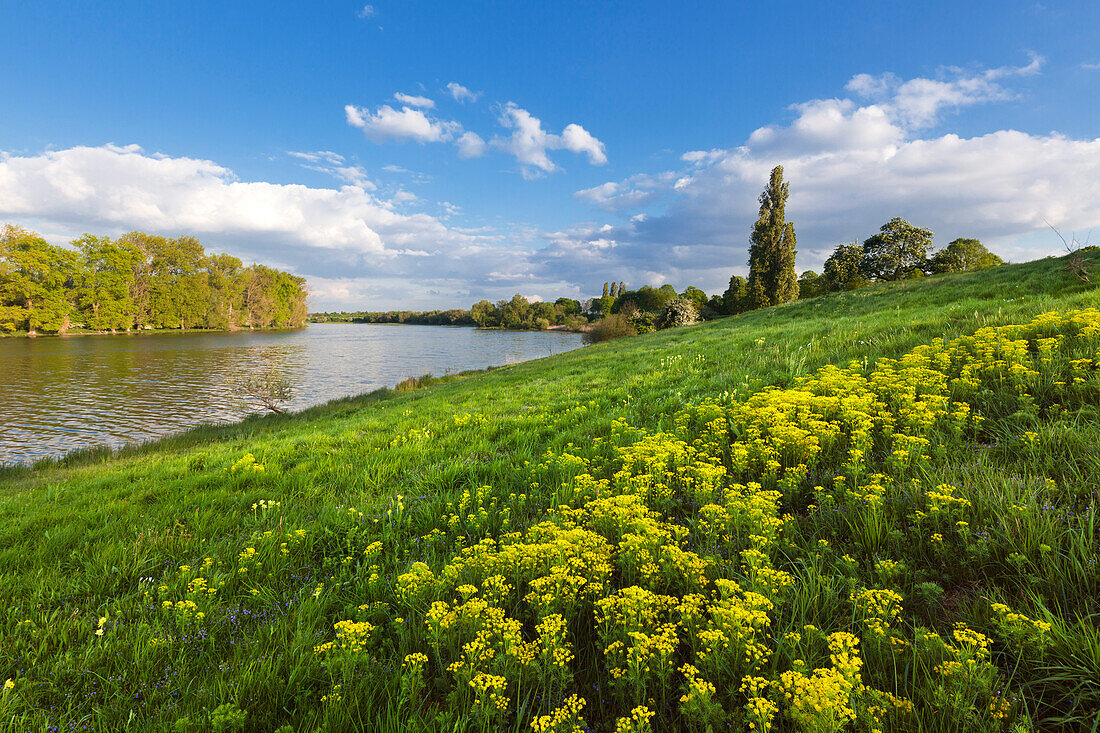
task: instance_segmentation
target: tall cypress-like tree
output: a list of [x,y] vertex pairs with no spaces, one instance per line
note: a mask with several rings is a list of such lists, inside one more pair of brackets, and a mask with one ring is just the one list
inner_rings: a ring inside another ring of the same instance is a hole
[[749,260],[748,294],[751,308],[759,308],[797,300],[799,292],[797,276],[795,271],[796,239],[793,223],[785,221],[785,207],[789,194],[789,184],[783,181],[783,168],[778,164],[771,172],[769,184],[759,197],[760,206],[759,217],[752,230]]

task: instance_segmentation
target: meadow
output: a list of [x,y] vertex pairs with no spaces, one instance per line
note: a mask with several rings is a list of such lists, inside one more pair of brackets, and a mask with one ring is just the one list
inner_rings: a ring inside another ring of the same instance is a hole
[[539,361],[343,400],[299,413],[198,430],[118,454],[94,451],[0,476],[0,730],[314,731],[319,730],[530,731],[1100,731],[1100,290],[1050,260],[874,286],[594,346]]

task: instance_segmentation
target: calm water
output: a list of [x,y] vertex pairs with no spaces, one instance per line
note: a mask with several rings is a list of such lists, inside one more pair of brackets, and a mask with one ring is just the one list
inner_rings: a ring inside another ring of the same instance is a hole
[[230,388],[235,375],[275,367],[297,386],[287,408],[297,410],[343,396],[362,393],[426,373],[441,374],[529,360],[581,347],[580,334],[496,331],[411,325],[313,324],[304,330],[284,332],[199,333],[0,339],[0,463],[24,462],[102,443],[117,446],[172,434],[203,422],[239,419]]

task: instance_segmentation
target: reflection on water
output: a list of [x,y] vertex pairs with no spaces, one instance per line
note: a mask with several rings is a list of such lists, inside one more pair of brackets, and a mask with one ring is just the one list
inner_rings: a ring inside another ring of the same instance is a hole
[[0,339],[0,462],[20,462],[61,454],[76,448],[107,444],[117,446],[164,436],[206,422],[238,419],[231,386],[242,373],[274,367],[287,376],[296,388],[287,409],[296,410],[343,396],[361,393],[427,373],[441,374],[529,360],[580,347],[579,334],[487,331],[468,328],[351,324],[314,324],[303,330],[284,332],[193,333]]

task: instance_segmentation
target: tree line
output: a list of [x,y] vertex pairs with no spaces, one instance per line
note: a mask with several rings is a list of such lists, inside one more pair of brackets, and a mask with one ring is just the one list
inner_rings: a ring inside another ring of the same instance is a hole
[[9,224],[0,231],[0,332],[61,333],[78,328],[90,331],[111,332],[151,329],[207,329],[230,330],[244,328],[297,327],[304,325],[307,316],[305,279],[261,264],[244,265],[239,259],[227,254],[206,254],[199,240],[191,235],[171,238],[134,231],[116,239],[86,234],[65,247],[48,244],[40,235]]
[[808,270],[795,277],[796,238],[793,223],[786,221],[785,207],[789,194],[789,184],[783,181],[783,166],[777,166],[772,170],[769,183],[760,197],[760,212],[750,238],[749,277],[731,276],[728,288],[713,306],[724,314],[734,314],[804,298],[815,297],[826,293],[859,288],[874,283],[986,268],[1005,264],[1001,258],[987,250],[978,239],[958,237],[940,251],[934,251],[932,231],[912,224],[901,217],[894,217],[880,227],[880,231],[863,241],[839,244],[824,264],[823,274]]
[[759,199],[759,213],[749,236],[749,276],[732,275],[725,292],[711,296],[693,285],[679,291],[670,284],[627,289],[624,281],[604,283],[601,295],[582,302],[564,297],[552,302],[529,302],[522,294],[495,303],[483,299],[466,310],[414,312],[404,311],[311,314],[311,320],[377,323],[419,323],[433,325],[475,325],[486,328],[545,329],[556,326],[585,332],[587,341],[597,341],[688,324],[724,315],[731,315],[842,290],[849,290],[879,282],[985,268],[1003,264],[1002,259],[987,250],[978,239],[958,238],[938,252],[933,249],[933,233],[896,216],[865,241],[840,244],[824,264],[823,275],[810,270],[796,275],[796,236],[794,224],[785,218],[790,184],[783,179],[783,166],[775,166]]

